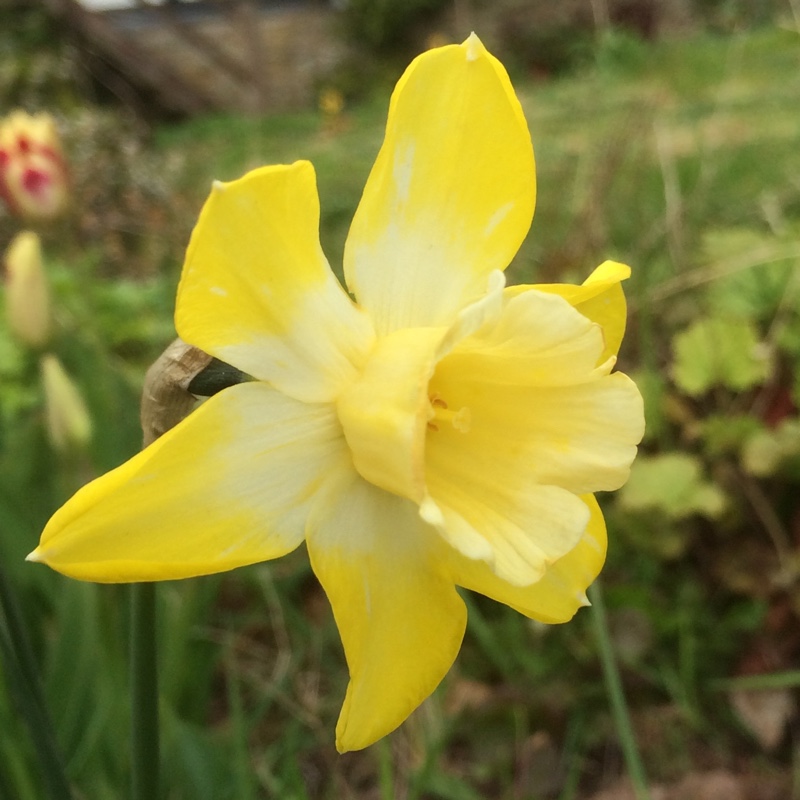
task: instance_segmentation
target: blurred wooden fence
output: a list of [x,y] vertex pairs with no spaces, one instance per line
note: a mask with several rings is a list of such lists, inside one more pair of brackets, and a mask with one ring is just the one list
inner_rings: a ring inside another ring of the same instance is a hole
[[255,0],[210,0],[184,4],[150,5],[139,1],[134,8],[109,11],[89,11],[76,0],[40,0],[75,33],[78,45],[98,80],[131,105],[155,105],[170,112],[189,115],[212,111],[240,111],[256,113],[300,107],[312,103],[317,84],[333,69],[342,57],[342,48],[333,32],[333,12],[327,4],[318,2],[268,3]]

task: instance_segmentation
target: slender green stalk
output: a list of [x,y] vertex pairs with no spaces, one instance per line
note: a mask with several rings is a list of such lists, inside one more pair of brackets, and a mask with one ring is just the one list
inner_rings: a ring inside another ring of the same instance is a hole
[[787,688],[792,689],[800,686],[800,670],[791,670],[789,671],[756,675],[741,676],[732,678],[712,680],[709,684],[709,689],[717,691],[782,689]]
[[385,738],[378,742],[377,748],[379,765],[378,763],[380,795],[383,800],[391,800],[395,795],[392,756],[391,747],[388,740]]
[[38,675],[38,667],[14,593],[4,573],[0,569],[0,661],[6,665],[7,674],[20,710],[32,736],[42,772],[42,778],[47,788],[48,796],[54,800],[70,800],[71,792],[57,744],[53,726]]
[[564,742],[562,759],[566,761],[565,776],[559,796],[559,800],[573,800],[577,797],[584,759],[584,747],[583,742],[586,719],[579,713],[571,719],[568,725]]
[[[225,664],[227,695],[231,712],[234,749],[231,780],[235,787],[233,796],[240,800],[256,800],[257,790],[248,752],[248,725],[241,688],[232,659],[228,657]],[[227,646],[225,652],[230,653],[231,648]]]
[[132,709],[131,714],[132,729],[131,800],[156,800],[159,796],[159,775],[160,771],[156,628],[156,596],[155,583],[132,584],[131,590],[130,676]]
[[[140,583],[131,585],[130,672],[131,702],[131,800],[159,800],[160,764],[157,655],[156,632],[156,589],[154,583]],[[143,434],[143,449],[189,414],[195,399],[187,389],[188,383],[209,365],[210,356],[176,338],[151,367],[145,377],[140,409],[140,418]]]
[[[154,583],[139,583],[131,586],[131,621],[130,652],[132,745],[131,778],[132,800],[158,800],[160,770],[157,657],[156,634],[156,589]],[[188,387],[195,381],[204,391],[215,392],[243,380],[244,374],[177,338],[165,350],[147,372],[141,400],[140,416],[144,449],[189,414],[196,401]]]
[[603,598],[599,582],[595,582],[588,591],[588,596],[592,604],[592,615],[599,653],[603,669],[605,684],[620,744],[637,800],[650,800],[646,773],[640,756],[627,705],[609,631]]

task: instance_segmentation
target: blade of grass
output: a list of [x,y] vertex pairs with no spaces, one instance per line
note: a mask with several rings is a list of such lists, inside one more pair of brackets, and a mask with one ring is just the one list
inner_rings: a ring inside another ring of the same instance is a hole
[[5,740],[0,740],[0,798],[14,798],[14,800],[40,800],[40,784],[35,785],[27,754],[19,745],[18,741],[14,740],[13,733],[8,724],[8,720],[3,720],[2,730],[6,736]]
[[43,779],[50,797],[54,800],[70,800],[71,792],[57,744],[52,724],[38,676],[38,668],[13,591],[2,570],[0,570],[0,656],[5,664],[10,684],[21,713],[29,729],[41,767]]
[[[77,779],[86,763],[87,749],[95,751],[102,739],[87,743],[86,738],[97,725],[96,720],[107,721],[107,680],[113,670],[106,655],[108,650],[103,640],[99,609],[98,586],[87,582],[65,582],[59,591],[57,632],[48,641],[46,656],[47,669],[44,678],[44,685],[58,738],[65,751],[69,753],[72,774]],[[104,668],[98,676],[96,667],[99,658],[103,660]]]
[[[228,701],[231,708],[233,749],[234,762],[232,772],[232,778],[236,786],[235,796],[240,800],[256,800],[257,794],[257,789],[248,750],[249,734],[242,689],[232,659],[229,655],[225,666]],[[231,653],[232,648],[229,644],[226,652]]]
[[605,685],[619,741],[628,772],[637,800],[650,800],[647,778],[634,733],[610,634],[600,583],[596,581],[589,589],[587,593],[592,606],[591,611],[598,649],[603,670]]
[[709,687],[716,691],[741,690],[760,690],[790,688],[797,688],[800,684],[800,670],[793,670],[784,672],[756,675],[750,675],[724,679],[718,679],[710,682]]
[[0,627],[0,657],[6,666],[6,672],[16,705],[29,730],[42,771],[42,779],[49,797],[53,800],[70,800],[71,794],[52,735],[52,730],[48,718],[33,700],[28,697],[29,682],[17,662],[10,639]]
[[482,653],[493,666],[505,677],[513,676],[515,666],[514,662],[515,656],[506,648],[501,645],[494,629],[486,619],[475,600],[467,592],[462,592],[461,597],[468,609],[469,629],[480,647]]
[[570,719],[566,733],[562,754],[562,762],[565,762],[565,776],[559,796],[559,800],[574,800],[577,796],[584,760],[584,748],[583,739],[586,720],[582,715],[578,714]]
[[130,645],[132,750],[131,777],[131,800],[156,800],[159,796],[159,775],[160,771],[156,628],[156,596],[155,585],[150,582],[131,585],[131,632]]
[[377,743],[376,747],[378,759],[378,768],[379,788],[380,796],[382,800],[391,800],[395,797],[394,784],[393,763],[391,747],[389,742],[385,737]]

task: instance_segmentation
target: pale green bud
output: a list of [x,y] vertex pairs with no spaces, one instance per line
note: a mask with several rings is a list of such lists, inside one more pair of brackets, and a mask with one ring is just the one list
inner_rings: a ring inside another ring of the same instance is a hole
[[52,354],[46,354],[41,358],[40,365],[45,394],[47,427],[49,437],[54,447],[59,450],[66,450],[75,447],[81,448],[87,445],[91,438],[92,428],[92,421],[85,403],[77,386],[66,372],[57,357]]
[[33,232],[23,231],[13,239],[5,254],[7,323],[12,334],[29,347],[39,348],[43,346],[49,338],[51,326],[50,295],[48,281],[43,267],[39,237]]

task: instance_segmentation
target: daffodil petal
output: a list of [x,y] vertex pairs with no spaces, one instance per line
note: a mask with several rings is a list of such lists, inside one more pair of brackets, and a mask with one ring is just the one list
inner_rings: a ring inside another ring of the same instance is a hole
[[613,491],[620,488],[628,479],[631,465],[644,432],[644,415],[641,395],[632,380],[622,373],[613,373],[594,382],[558,389],[540,389],[531,404],[519,393],[510,392],[514,399],[509,398],[510,416],[520,420],[525,415],[533,415],[535,422],[530,428],[530,443],[536,454],[535,476],[543,483],[553,483],[580,494],[598,491]]
[[466,609],[445,569],[444,544],[419,518],[415,504],[373,487],[355,474],[331,484],[312,510],[307,539],[312,566],[330,600],[342,639],[351,679],[337,727],[337,748],[342,752],[366,747],[398,726],[433,691],[452,665],[462,642],[466,621]]
[[625,481],[644,430],[643,400],[632,381],[620,373],[608,374],[615,358],[598,367],[593,366],[604,346],[599,326],[582,315],[563,298],[532,289],[508,300],[498,323],[460,342],[438,365],[429,390],[446,399],[451,408],[467,408],[474,423],[464,436],[446,428],[442,436],[428,435],[428,445],[454,447],[453,458],[459,462],[468,455],[458,449],[474,449],[478,458],[482,448],[517,453],[528,476],[541,484],[559,486],[577,494],[618,489]]
[[621,282],[629,278],[631,271],[627,265],[612,261],[606,261],[596,268],[582,285],[557,284],[516,285],[507,288],[504,293],[506,299],[518,296],[532,289],[561,296],[586,317],[599,325],[603,331],[605,346],[597,362],[603,363],[617,354],[625,333],[627,314],[626,302]]
[[428,387],[433,413],[427,424],[425,452],[425,484],[428,492],[420,506],[421,516],[440,531],[444,538],[467,558],[485,561],[500,579],[520,587],[540,580],[550,565],[567,554],[579,542],[590,513],[577,495],[618,488],[626,479],[644,428],[642,400],[633,383],[623,374],[608,375],[614,358],[601,367],[595,366],[604,343],[598,326],[572,308],[565,299],[531,289],[507,300],[500,316],[458,343],[439,361]]
[[375,337],[368,317],[354,305],[329,268],[319,242],[319,206],[314,169],[309,162],[297,162],[291,166],[264,166],[231,183],[216,183],[202,211],[189,246],[177,296],[176,325],[179,335],[186,341],[304,402],[324,402],[333,399],[341,386],[352,380]]
[[[446,368],[450,374],[472,373],[480,376],[481,381],[491,385],[494,391],[502,391],[504,385],[558,386],[585,382],[593,377],[605,343],[601,327],[576,311],[561,297],[531,289],[515,297],[505,297],[506,303],[496,322],[457,343],[447,357]],[[606,374],[613,364],[613,360],[604,367]]]
[[370,312],[381,335],[403,327],[448,325],[461,307],[484,294],[489,273],[507,268],[529,229],[535,202],[535,174],[533,152],[525,119],[506,72],[473,34],[465,43],[432,50],[416,58],[399,82],[391,100],[385,140],[367,183],[345,247],[344,264],[347,283],[361,305]]
[[71,577],[100,582],[154,581],[209,574],[281,556],[294,549],[302,540],[310,504],[326,473],[346,448],[332,405],[306,405],[285,396],[263,383],[248,383],[229,388],[204,403],[186,419],[132,459],[84,487],[52,517],[29,560],[40,561]]
[[509,380],[501,384],[491,384],[492,369],[484,368],[487,358],[442,359],[431,382],[431,391],[471,420],[467,431],[444,425],[426,435],[426,478],[430,494],[435,497],[434,483],[445,481],[463,489],[486,490],[486,506],[498,508],[491,498],[496,490],[502,499],[504,486],[508,487],[510,503],[514,496],[525,497],[529,484],[558,487],[576,495],[618,489],[626,480],[644,430],[643,401],[634,383],[622,373],[595,376],[574,385],[539,386],[527,384],[527,376],[522,370],[516,385]]
[[[434,458],[428,471],[428,496],[419,507],[422,518],[436,527],[447,542],[466,557],[485,561],[499,578],[511,584],[521,586],[536,582],[544,576],[548,566],[576,546],[588,521],[589,511],[577,496],[557,486],[527,485],[523,476],[512,476],[501,460],[489,457],[483,464],[461,465],[447,464],[445,469],[440,461]],[[513,482],[504,485],[501,474]]]
[[581,497],[589,508],[591,516],[584,532],[577,545],[565,555],[548,566],[543,576],[535,584],[524,586],[513,585],[498,577],[484,561],[468,559],[455,550],[450,553],[449,559],[455,582],[459,585],[482,594],[507,605],[529,617],[545,623],[561,623],[570,620],[579,608],[588,604],[585,592],[600,572],[605,559],[607,541],[605,524],[601,510],[592,494]]

